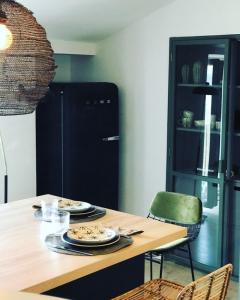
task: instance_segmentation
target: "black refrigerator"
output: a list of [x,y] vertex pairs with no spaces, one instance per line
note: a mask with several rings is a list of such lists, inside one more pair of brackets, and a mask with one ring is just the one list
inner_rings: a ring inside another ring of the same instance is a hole
[[52,194],[71,199],[89,202],[96,205],[114,209],[118,208],[119,153],[119,120],[118,97],[118,90],[115,84],[109,83],[55,83],[50,86],[50,91],[39,105],[36,112],[36,145],[37,179],[37,195]]

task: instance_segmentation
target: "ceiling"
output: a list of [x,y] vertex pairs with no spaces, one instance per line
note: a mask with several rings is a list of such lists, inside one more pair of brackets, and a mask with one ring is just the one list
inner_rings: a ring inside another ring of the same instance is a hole
[[40,24],[46,29],[48,37],[52,39],[59,39],[63,40],[96,42],[122,29],[132,23],[158,9],[174,1],[175,0],[68,0],[64,1],[60,0],[43,0],[39,1],[35,0],[16,0],[32,11]]

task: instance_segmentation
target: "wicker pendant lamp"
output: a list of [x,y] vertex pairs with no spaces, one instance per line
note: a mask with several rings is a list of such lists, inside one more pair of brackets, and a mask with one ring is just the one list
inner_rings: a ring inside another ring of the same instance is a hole
[[0,0],[0,115],[15,115],[32,113],[35,109],[39,101],[44,97],[48,90],[49,83],[53,80],[55,73],[55,65],[53,57],[53,51],[49,42],[46,37],[45,29],[40,25],[37,22],[31,11],[30,11],[22,5],[13,0]]

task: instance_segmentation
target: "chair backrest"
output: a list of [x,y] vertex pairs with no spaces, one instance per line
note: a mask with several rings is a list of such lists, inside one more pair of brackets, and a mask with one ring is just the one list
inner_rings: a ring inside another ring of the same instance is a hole
[[226,296],[227,290],[229,284],[230,276],[232,272],[232,264],[228,264],[223,267],[185,286],[183,290],[179,293],[176,300],[214,300],[224,300]]
[[201,222],[202,212],[202,204],[199,198],[189,195],[171,192],[159,192],[155,197],[151,205],[150,209],[150,213],[154,216],[158,218],[173,221],[184,224],[195,224]]

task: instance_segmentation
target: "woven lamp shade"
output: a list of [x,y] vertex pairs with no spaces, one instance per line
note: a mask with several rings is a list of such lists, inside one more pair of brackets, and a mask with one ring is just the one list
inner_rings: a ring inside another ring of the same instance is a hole
[[14,115],[31,113],[35,110],[37,105],[47,92],[49,83],[53,80],[55,73],[55,65],[53,57],[53,51],[50,43],[47,39],[45,29],[40,25],[37,22],[31,11],[30,11],[22,5],[12,0],[0,0],[2,11],[6,14],[7,20],[6,24],[8,28],[12,33],[13,39],[13,43],[8,49],[0,51],[0,115]]

